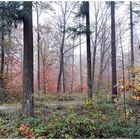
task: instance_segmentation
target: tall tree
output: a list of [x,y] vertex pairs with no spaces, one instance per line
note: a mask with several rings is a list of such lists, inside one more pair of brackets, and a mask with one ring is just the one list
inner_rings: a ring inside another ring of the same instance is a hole
[[60,29],[58,30],[60,31],[62,36],[61,39],[60,51],[60,55],[59,60],[60,58],[60,64],[58,77],[57,84],[57,90],[58,94],[61,90],[61,86],[62,77],[63,75],[63,92],[65,88],[65,86],[64,81],[65,83],[64,64],[64,57],[66,41],[66,35],[68,27],[68,21],[71,15],[72,14],[76,4],[74,3],[76,2],[70,2],[64,1],[66,2],[61,2],[59,3],[61,10],[61,14],[62,12],[61,19],[60,17],[58,21],[61,23],[58,23]]
[[[130,0],[130,36],[131,40],[130,38],[131,42],[131,67],[135,66],[134,65],[134,51],[133,38],[133,18],[132,7],[132,3]],[[133,73],[132,78],[135,78],[135,76]]]
[[[79,37],[80,51],[80,55],[79,53],[80,59],[79,57],[80,63],[80,91],[82,94],[83,90],[83,75],[82,62],[82,58],[81,45],[81,35],[80,33]],[[80,24],[81,21],[80,19],[81,19],[79,16],[79,28],[80,26],[81,22]]]
[[36,9],[37,23],[37,49],[38,55],[37,53],[38,58],[37,56],[38,60],[38,63],[37,74],[38,86],[37,84],[38,88],[38,92],[40,92],[40,38],[39,25],[39,13],[38,2],[35,3]]
[[112,66],[112,100],[114,103],[114,100],[117,96],[117,85],[116,87],[117,81],[116,66],[116,53],[115,38],[115,2],[113,1],[111,1],[111,52]]
[[5,57],[4,53],[5,55],[4,50],[4,27],[5,29],[4,25],[5,27],[4,23],[4,19],[2,17],[2,25],[1,29],[2,27],[1,38],[1,61],[0,74],[0,88],[3,89],[4,89],[4,77],[3,79],[4,75],[4,61]]
[[99,90],[103,85],[103,74],[106,68],[108,63],[109,63],[110,55],[110,38],[109,40],[107,39],[111,37],[110,36],[110,32],[107,32],[107,30],[106,23],[103,24],[104,28],[102,30],[101,40],[100,45],[101,43],[100,48],[100,62],[99,73],[98,88]]
[[24,15],[23,19],[24,31],[24,47],[23,68],[23,89],[22,106],[22,111],[23,115],[28,116],[29,116],[33,115],[34,111],[34,107],[33,92],[33,33],[32,16],[32,2],[24,2]]
[[84,7],[85,11],[86,21],[86,35],[87,49],[87,81],[88,93],[88,97],[91,98],[92,98],[92,84],[91,69],[91,57],[90,42],[90,21],[89,6],[89,2],[87,1],[85,2],[83,2]]
[[72,56],[72,79],[71,88],[71,92],[75,91],[74,90],[74,58],[75,60],[74,55],[74,47],[75,39],[75,35],[73,38],[73,43]]
[[97,3],[99,2],[95,2],[94,4],[95,12],[95,37],[94,41],[93,54],[93,58],[92,62],[93,60],[92,71],[92,76],[93,80],[92,78],[93,84],[94,87],[95,72],[95,68],[96,56],[97,45],[98,33],[99,35],[98,30],[98,24],[99,26],[98,20],[99,8],[98,10]]
[[53,10],[51,6],[48,2],[34,2],[34,4],[37,20],[36,18],[37,28],[37,64],[38,62],[37,70],[37,81],[38,83],[37,84],[38,92],[40,92],[40,62],[41,64],[40,59],[40,35],[41,37],[40,32],[40,17],[43,12],[49,10]]
[[66,30],[66,20],[67,6],[67,2],[65,2],[65,6],[63,7],[61,2],[61,5],[63,16],[63,25],[62,34],[63,32],[62,36],[62,40],[60,50],[60,69],[58,78],[57,87],[57,92],[60,92],[61,90],[61,79],[64,68],[63,69],[64,65],[64,53],[63,55],[64,47],[65,40]]
[[55,47],[56,43],[55,45],[55,38],[52,43],[52,39],[54,36],[54,32],[52,32],[52,30],[51,26],[49,26],[46,22],[46,25],[44,26],[40,26],[40,33],[41,31],[40,40],[40,58],[42,74],[42,79],[41,81],[42,89],[45,95],[47,91],[46,90],[47,86],[46,88],[47,81],[46,76],[48,75],[47,73],[47,69],[52,65],[53,65],[56,59]]

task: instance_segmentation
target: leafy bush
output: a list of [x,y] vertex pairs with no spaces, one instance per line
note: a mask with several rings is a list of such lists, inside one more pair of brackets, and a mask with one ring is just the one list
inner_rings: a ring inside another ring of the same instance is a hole
[[[15,124],[9,122],[9,126],[5,126],[6,123],[7,125],[7,122],[3,124],[3,128],[13,135],[10,136],[10,137],[15,138],[94,138],[96,134],[96,129],[94,125],[94,121],[90,119],[86,116],[77,117],[77,115],[76,114],[72,114],[67,116],[60,114],[53,113],[46,119],[39,117],[22,118],[18,119],[16,118]],[[10,126],[10,129],[6,128]]]
[[63,115],[59,116],[55,115],[57,114],[52,114],[48,119],[47,131],[48,133],[47,138],[94,138],[95,136],[96,130],[94,126],[94,121],[90,119],[86,116],[83,116],[79,117],[75,114],[73,114],[66,116]]

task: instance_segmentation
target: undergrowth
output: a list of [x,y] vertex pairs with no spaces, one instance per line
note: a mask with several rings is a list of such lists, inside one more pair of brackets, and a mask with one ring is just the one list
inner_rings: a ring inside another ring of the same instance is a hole
[[124,138],[140,138],[140,124],[137,115],[140,115],[133,112],[134,106],[130,110],[130,106],[127,106],[127,117],[124,121],[124,112],[121,100],[117,101],[115,107],[111,101],[111,96],[107,92],[101,91],[97,91],[92,100],[87,99],[83,101],[83,105],[77,105],[77,109],[73,108],[70,112],[67,112],[67,107],[63,107],[55,108],[49,114],[45,115],[37,115],[37,114],[33,117],[22,117],[18,111],[9,113],[10,112],[0,112],[0,138],[68,138]]

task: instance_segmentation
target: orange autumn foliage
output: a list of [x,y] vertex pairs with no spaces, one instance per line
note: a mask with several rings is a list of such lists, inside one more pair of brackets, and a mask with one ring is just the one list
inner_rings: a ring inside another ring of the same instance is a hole
[[138,96],[132,96],[130,97],[134,100],[140,100],[140,97]]

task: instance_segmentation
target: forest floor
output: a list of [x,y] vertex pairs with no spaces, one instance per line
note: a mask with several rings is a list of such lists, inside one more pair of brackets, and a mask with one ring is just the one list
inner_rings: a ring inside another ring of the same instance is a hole
[[[131,99],[129,93],[126,97],[126,103],[125,105],[126,109],[124,111],[124,105],[123,94],[116,101],[114,106],[111,101],[111,95],[103,90],[95,92],[92,100],[87,100],[87,94],[85,93],[60,94],[56,95],[49,94],[45,95],[41,94],[35,94],[34,98],[35,100],[35,117],[22,117],[20,112],[21,106],[20,102],[10,104],[6,104],[0,105],[0,138],[140,138],[140,112],[139,108],[140,104],[140,101],[135,101]],[[20,129],[26,124],[28,124],[27,129],[22,132]]]
[[[38,107],[40,108],[41,107],[53,108],[54,107],[60,106],[75,105],[82,104],[82,102],[86,96],[84,96],[86,95],[82,93],[80,96],[78,92],[77,94],[79,95],[74,94],[70,95],[71,94],[66,95],[68,94],[52,95],[48,94],[50,95],[37,94],[35,96],[35,108]],[[0,110],[13,110],[13,111],[17,110],[21,108],[21,103],[19,102],[15,102],[13,103],[9,103],[1,104],[0,106]]]

